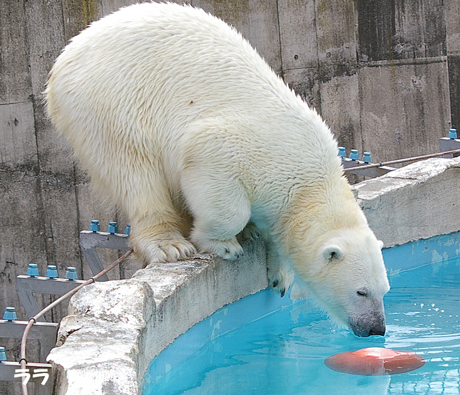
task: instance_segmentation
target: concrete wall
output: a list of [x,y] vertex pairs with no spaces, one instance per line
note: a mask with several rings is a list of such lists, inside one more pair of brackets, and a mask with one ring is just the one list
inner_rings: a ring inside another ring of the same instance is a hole
[[[135,395],[150,361],[182,333],[224,305],[265,288],[267,284],[264,245],[259,241],[244,243],[245,256],[234,263],[205,256],[185,262],[151,266],[136,273],[132,279],[93,284],[83,289],[72,298],[69,314],[61,323],[58,340],[58,347],[52,350],[47,360],[53,365],[57,378],[54,395],[76,395],[93,393],[111,395]],[[377,236],[382,239],[387,247],[410,241],[460,231],[460,206],[456,195],[459,185],[460,159],[433,159],[411,165],[379,178],[357,184],[355,190],[360,204]],[[459,255],[457,235],[447,242],[451,246],[456,238],[456,248],[450,248],[454,256],[447,255],[447,249],[439,243],[425,254],[429,257],[449,259]],[[267,314],[264,303],[260,300],[260,315]],[[398,270],[397,264],[393,263],[393,270]]]
[[[267,0],[188,0],[189,4],[201,7],[234,25],[257,49],[277,73],[325,117],[342,146],[372,151],[374,160],[388,160],[437,150],[437,139],[445,134],[450,125],[458,126],[460,121],[460,7],[458,0]],[[42,100],[45,81],[53,62],[67,42],[90,22],[135,0],[2,0],[0,4],[0,228],[0,311],[10,304],[18,308],[20,318],[26,318],[16,297],[15,277],[25,273],[28,262],[36,262],[43,272],[48,264],[55,264],[62,270],[67,266],[77,266],[80,276],[89,277],[78,244],[78,232],[88,226],[90,220],[96,218],[105,224],[110,220],[119,220],[123,225],[127,222],[116,213],[115,207],[99,207],[92,197],[86,175],[74,162],[70,151],[45,118]],[[140,267],[135,261],[122,266],[111,278],[127,278]],[[58,321],[67,311],[64,306],[47,315],[48,320]],[[10,359],[18,359],[18,343],[6,343]],[[106,254],[105,261],[111,261],[117,253]],[[40,303],[47,304],[51,298],[43,297]],[[5,388],[0,382],[0,392],[7,393]]]

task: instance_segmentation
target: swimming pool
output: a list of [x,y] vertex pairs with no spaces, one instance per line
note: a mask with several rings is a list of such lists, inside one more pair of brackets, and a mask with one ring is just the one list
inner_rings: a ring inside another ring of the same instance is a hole
[[[308,301],[294,297],[281,299],[267,289],[223,308],[185,333],[153,360],[144,378],[144,395],[167,394],[205,395],[276,394],[290,395],[305,394],[394,394],[459,394],[460,374],[460,259],[442,259],[454,255],[459,245],[437,238],[429,242],[419,241],[383,251],[392,288],[385,300],[388,333],[383,337],[360,338],[337,328]],[[336,353],[360,349],[366,347],[384,347],[393,349],[414,351],[425,358],[427,364],[418,370],[393,376],[358,376],[332,371],[324,365],[325,358]],[[455,251],[448,251],[451,246]]]

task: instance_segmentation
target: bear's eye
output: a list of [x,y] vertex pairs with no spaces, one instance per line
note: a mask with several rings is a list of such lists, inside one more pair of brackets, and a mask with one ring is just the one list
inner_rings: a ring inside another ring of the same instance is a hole
[[358,290],[357,293],[358,296],[363,297],[367,297],[368,293],[364,290]]

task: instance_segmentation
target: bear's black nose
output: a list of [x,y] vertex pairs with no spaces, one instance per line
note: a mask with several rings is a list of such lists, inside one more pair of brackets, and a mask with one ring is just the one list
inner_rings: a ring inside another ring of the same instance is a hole
[[372,328],[369,332],[369,336],[375,335],[384,336],[385,334],[385,326],[382,327],[384,328],[380,327],[376,328]]

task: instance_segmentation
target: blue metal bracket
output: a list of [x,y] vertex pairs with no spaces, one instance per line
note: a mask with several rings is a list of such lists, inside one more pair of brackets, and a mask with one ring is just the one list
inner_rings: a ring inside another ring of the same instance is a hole
[[[448,137],[443,137],[439,139],[440,152],[444,152],[453,150],[460,149],[460,139],[457,139],[457,130],[455,129],[450,129]],[[451,158],[459,156],[459,154],[448,154],[443,156],[445,158]]]
[[[46,362],[46,357],[55,345],[57,336],[57,332],[59,324],[57,323],[40,322],[34,324],[30,330],[28,337],[29,339],[38,340],[40,344],[40,362]],[[6,338],[21,339],[25,328],[29,321],[21,321],[13,320],[15,321],[0,320],[0,338]]]
[[[35,293],[57,295],[63,295],[75,288],[85,281],[81,280],[75,280],[71,281],[65,278],[57,278],[51,279],[47,277],[40,276],[32,277],[25,275],[19,275],[16,279],[16,288],[19,299],[26,312],[27,316],[30,318],[35,316],[41,310],[37,303],[33,294]],[[44,318],[40,317],[37,321],[44,322]]]
[[[97,251],[97,248],[104,248],[120,250],[129,250],[129,234],[114,233],[97,231],[96,232],[89,230],[80,231],[80,246],[85,258],[89,265],[93,274],[95,275],[103,270],[104,268]],[[108,275],[104,275],[99,278],[99,281],[108,281]]]
[[[35,389],[34,393],[37,395],[48,395],[52,393],[53,380],[52,373],[52,366],[45,363],[47,356],[55,345],[57,336],[57,332],[59,324],[55,323],[41,323],[36,323],[32,326],[28,335],[30,339],[38,340],[40,345],[39,363],[27,363],[25,372],[22,370],[19,362],[16,362],[4,360],[0,361],[0,380],[5,381],[15,381],[19,382],[24,378],[35,383]],[[0,338],[8,338],[21,339],[23,335],[24,330],[28,323],[27,321],[5,320],[0,320]]]
[[366,166],[371,164],[371,152],[364,152],[362,160],[359,160],[359,154],[357,149],[352,149],[348,158],[346,156],[346,149],[343,147],[339,147],[339,156],[342,160],[342,165],[344,169],[353,168],[349,173],[373,178],[381,176],[396,169],[397,168],[386,166],[381,166],[369,168],[360,169],[359,167]]
[[[57,274],[54,267],[48,267],[47,273],[50,277],[39,276],[38,269],[36,264],[31,264],[29,268],[31,274],[17,276],[16,284],[17,294],[29,318],[35,316],[40,310],[33,294],[35,293],[57,295],[63,295],[85,281],[76,279],[75,269],[71,267],[67,268],[66,274],[66,278],[56,278]],[[98,248],[106,248],[120,250],[129,250],[129,234],[125,234],[105,232],[94,230],[85,230],[80,233],[80,246],[94,276],[102,271],[104,267],[96,249]],[[117,227],[115,222],[111,222],[109,226],[110,231],[116,230]],[[99,281],[108,281],[108,276],[105,274],[99,278]],[[93,229],[97,229],[95,222],[98,226],[99,221],[92,220],[92,225]],[[44,322],[44,318],[40,317],[37,321]],[[128,225],[127,231],[128,233],[130,228]]]

